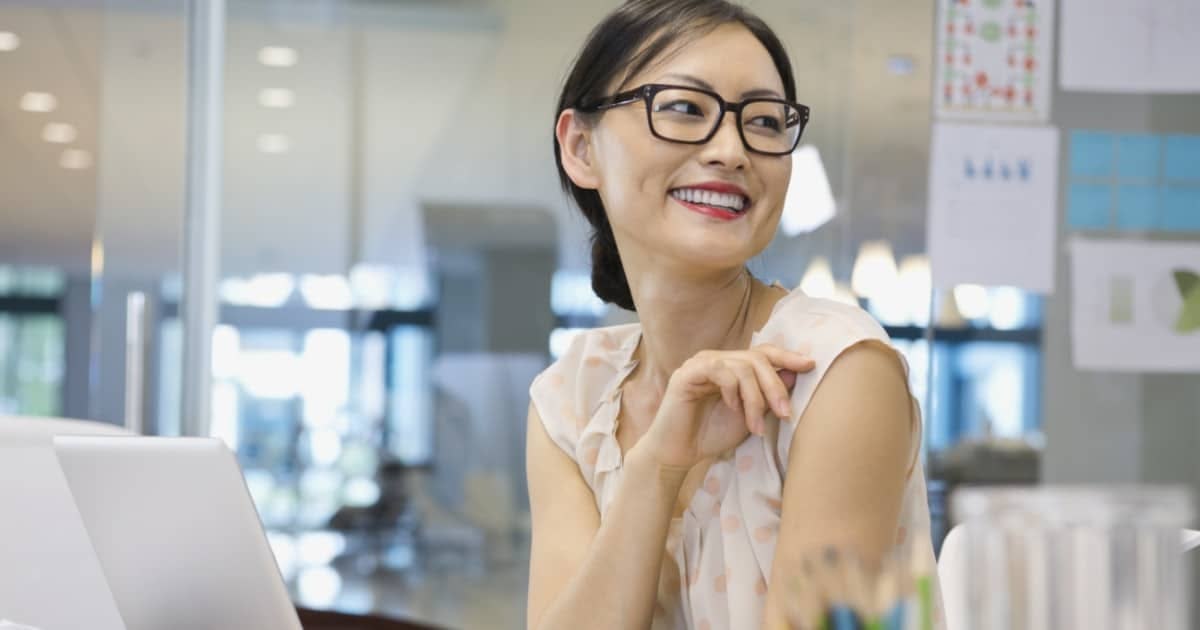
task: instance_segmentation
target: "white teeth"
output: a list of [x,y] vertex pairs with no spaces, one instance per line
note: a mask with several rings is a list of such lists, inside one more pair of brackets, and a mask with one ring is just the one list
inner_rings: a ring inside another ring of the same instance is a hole
[[741,195],[721,193],[706,190],[691,188],[682,188],[671,191],[672,196],[683,201],[727,208],[737,211],[743,210],[746,200]]

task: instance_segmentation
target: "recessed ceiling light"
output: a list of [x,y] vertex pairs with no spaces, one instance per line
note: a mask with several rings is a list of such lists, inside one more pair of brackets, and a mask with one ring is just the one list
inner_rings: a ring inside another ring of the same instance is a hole
[[89,152],[81,149],[65,149],[60,157],[60,166],[66,169],[77,170],[86,169],[90,167],[92,163],[92,158]]
[[72,142],[76,139],[77,135],[76,129],[71,125],[66,123],[55,123],[47,123],[43,129],[42,138],[47,142],[61,144],[68,144]]
[[57,105],[57,100],[52,94],[41,92],[27,92],[21,97],[20,106],[23,111],[42,113],[50,112],[56,109]]
[[276,46],[267,46],[260,49],[258,56],[259,62],[266,66],[275,67],[290,67],[295,65],[298,60],[298,55],[296,50],[288,47]]
[[259,134],[257,141],[257,145],[259,150],[264,153],[271,154],[286,153],[290,147],[289,139],[286,135],[280,134]]
[[267,108],[289,108],[293,106],[294,102],[294,91],[284,88],[267,88],[260,91],[258,100],[260,105]]
[[0,52],[7,52],[12,51],[18,48],[20,44],[20,38],[15,33],[4,31],[0,31]]

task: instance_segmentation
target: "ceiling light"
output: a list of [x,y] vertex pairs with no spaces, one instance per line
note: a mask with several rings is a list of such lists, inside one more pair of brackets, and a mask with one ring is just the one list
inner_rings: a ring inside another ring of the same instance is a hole
[[8,52],[17,49],[20,45],[20,38],[15,33],[4,31],[0,31],[0,52]]
[[261,64],[271,67],[290,67],[295,65],[298,60],[298,55],[296,50],[288,47],[276,46],[268,46],[261,48],[258,54],[258,59]]
[[20,108],[25,111],[39,113],[51,112],[57,108],[57,99],[51,94],[43,92],[27,92],[22,97],[20,103]]
[[289,108],[293,106],[294,102],[294,93],[292,90],[283,88],[266,88],[259,92],[258,102],[262,106],[268,108]]
[[65,149],[60,157],[60,166],[66,169],[77,170],[86,169],[90,167],[92,163],[92,158],[89,152],[81,149]]
[[257,140],[257,144],[259,151],[269,154],[278,154],[287,152],[291,146],[288,137],[282,134],[260,134]]
[[42,137],[44,141],[59,144],[68,144],[72,142],[76,139],[77,135],[76,129],[71,125],[66,123],[47,123],[43,129]]

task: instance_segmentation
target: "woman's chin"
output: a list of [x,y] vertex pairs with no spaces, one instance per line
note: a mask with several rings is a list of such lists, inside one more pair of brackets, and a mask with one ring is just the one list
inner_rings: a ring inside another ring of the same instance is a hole
[[678,241],[669,249],[679,261],[688,267],[715,270],[741,267],[760,252],[749,246],[748,240],[712,235]]

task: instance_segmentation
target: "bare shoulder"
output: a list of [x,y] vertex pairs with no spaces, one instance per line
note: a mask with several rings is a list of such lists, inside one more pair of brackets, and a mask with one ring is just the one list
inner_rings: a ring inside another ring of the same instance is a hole
[[875,339],[865,339],[848,347],[833,360],[817,392],[818,396],[826,392],[858,396],[869,392],[874,396],[898,395],[904,402],[908,399],[907,368],[900,353],[886,341]]

